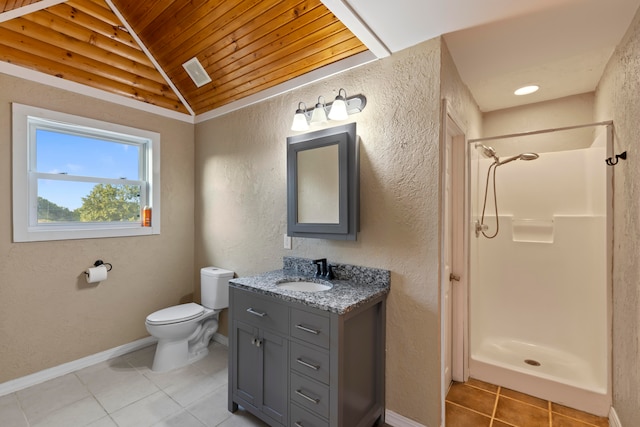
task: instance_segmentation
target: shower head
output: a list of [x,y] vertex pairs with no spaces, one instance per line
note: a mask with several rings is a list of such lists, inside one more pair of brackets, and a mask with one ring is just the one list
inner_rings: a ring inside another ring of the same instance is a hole
[[498,161],[498,158],[497,158],[495,149],[493,147],[482,145],[484,144],[478,144],[477,143],[476,148],[480,148],[480,150],[483,156],[487,158],[492,158]]
[[530,161],[539,158],[539,155],[536,153],[522,153],[515,156],[513,156],[501,161],[499,159],[497,163],[499,167],[499,165],[502,165],[508,163],[515,160],[521,160]]
[[536,153],[524,153],[520,154],[520,160],[523,160],[528,161],[537,159],[540,156]]

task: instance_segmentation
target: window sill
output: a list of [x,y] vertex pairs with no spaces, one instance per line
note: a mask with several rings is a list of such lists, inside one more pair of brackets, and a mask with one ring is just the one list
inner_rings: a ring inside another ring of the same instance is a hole
[[28,242],[81,239],[102,238],[145,236],[149,235],[160,234],[160,227],[156,226],[149,227],[135,226],[118,226],[95,228],[88,228],[72,226],[30,227],[26,232],[19,233],[19,232],[14,233],[14,242]]

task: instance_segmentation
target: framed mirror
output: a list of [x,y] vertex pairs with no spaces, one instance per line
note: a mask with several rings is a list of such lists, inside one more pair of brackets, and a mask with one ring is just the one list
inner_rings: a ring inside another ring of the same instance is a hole
[[355,122],[345,125],[294,136],[287,138],[287,203],[288,223],[287,232],[289,236],[345,240],[355,240],[359,229],[359,148]]

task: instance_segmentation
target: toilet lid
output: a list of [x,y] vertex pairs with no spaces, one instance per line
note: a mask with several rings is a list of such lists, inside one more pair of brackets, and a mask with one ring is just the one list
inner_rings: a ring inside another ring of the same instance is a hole
[[204,309],[201,305],[194,303],[183,304],[174,306],[159,310],[149,315],[146,320],[148,324],[158,325],[182,322],[194,319],[200,316],[204,313]]

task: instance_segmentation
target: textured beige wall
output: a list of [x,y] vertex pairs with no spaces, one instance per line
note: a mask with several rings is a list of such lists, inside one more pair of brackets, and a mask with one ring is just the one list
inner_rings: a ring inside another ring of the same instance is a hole
[[[196,267],[211,264],[234,270],[240,277],[281,268],[283,255],[307,257],[326,257],[331,260],[392,270],[392,283],[388,303],[387,334],[387,405],[389,409],[429,426],[440,425],[439,289],[438,284],[439,249],[439,217],[440,47],[440,39],[435,39],[380,60],[196,126]],[[330,101],[341,86],[350,94],[363,93],[367,98],[367,107],[354,117],[361,140],[361,231],[356,242],[293,238],[293,250],[283,250],[283,235],[286,231],[286,137],[294,133],[289,130],[294,111],[300,100],[311,106],[320,94]],[[456,106],[465,103],[456,99]]]
[[[594,123],[594,93],[586,93],[543,102],[489,112],[483,115],[483,136],[496,136],[537,130],[557,128]],[[594,139],[594,127],[573,130],[498,140],[487,141],[485,145],[490,145],[496,149],[500,157],[515,155],[524,150],[517,145],[525,145],[527,151],[542,152],[562,151],[589,147]]]
[[623,426],[637,425],[640,418],[640,259],[638,255],[640,251],[640,159],[639,155],[640,131],[638,124],[640,113],[640,54],[640,10],[636,15],[626,35],[614,53],[607,66],[596,91],[596,120],[613,120],[615,129],[614,142],[614,153],[628,151],[628,159],[614,167],[614,234],[613,275],[613,404]]
[[[150,312],[190,298],[194,288],[193,271],[194,234],[193,215],[194,197],[193,192],[194,126],[12,77],[0,74],[0,367],[0,383],[124,344],[148,336],[143,321]],[[11,134],[11,101],[160,132],[161,138],[162,234],[154,236],[57,241],[28,243],[12,243]],[[97,258],[114,264],[108,280],[96,286],[87,284],[83,273]]]

